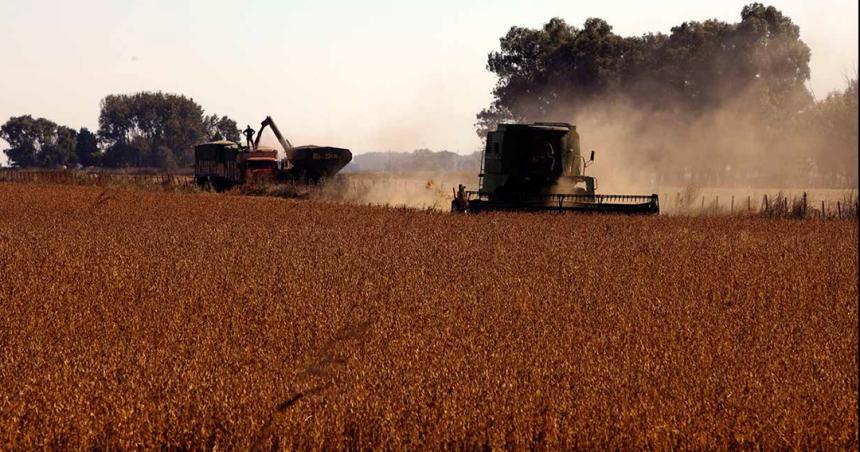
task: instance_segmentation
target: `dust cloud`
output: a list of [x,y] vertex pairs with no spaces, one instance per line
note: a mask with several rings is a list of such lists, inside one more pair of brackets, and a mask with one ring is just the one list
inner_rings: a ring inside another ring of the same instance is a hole
[[[857,189],[857,146],[846,149],[844,137],[833,137],[813,123],[791,119],[792,114],[783,114],[781,119],[775,116],[762,115],[753,94],[741,93],[714,107],[687,114],[679,114],[676,108],[643,109],[622,98],[598,98],[579,108],[560,109],[542,120],[568,122],[576,125],[581,141],[582,154],[587,158],[591,149],[596,151],[596,160],[584,173],[597,178],[597,192],[604,194],[698,193],[710,196],[720,190],[734,190],[740,200],[742,194],[788,192],[811,189]],[[331,184],[324,190],[322,197],[346,202],[448,210],[454,189],[460,182],[473,190],[479,185],[476,172],[404,172],[352,173],[341,175],[339,182]],[[729,192],[725,192],[723,199],[729,199]]]
[[460,184],[477,187],[477,174],[461,172],[360,172],[339,174],[335,179],[328,181],[310,194],[313,199],[368,205],[374,205],[447,211],[454,196],[453,190]]
[[598,179],[598,193],[656,193],[668,187],[759,188],[857,188],[857,150],[856,133],[853,139],[833,135],[830,129],[820,127],[814,121],[792,118],[793,113],[761,115],[753,97],[741,94],[718,106],[690,114],[680,114],[673,108],[650,110],[638,108],[623,99],[611,98],[596,100],[577,110],[559,111],[551,120],[563,120],[576,125],[581,138],[582,154],[587,157],[591,149],[596,151],[595,163],[585,171]]

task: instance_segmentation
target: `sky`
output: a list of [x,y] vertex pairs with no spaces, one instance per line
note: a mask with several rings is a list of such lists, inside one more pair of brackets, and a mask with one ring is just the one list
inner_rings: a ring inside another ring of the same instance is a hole
[[[468,153],[479,149],[481,143],[474,131],[475,114],[490,103],[495,79],[485,68],[488,53],[498,48],[499,40],[511,26],[539,27],[556,15],[577,26],[591,16],[606,19],[617,33],[625,36],[668,31],[684,21],[714,18],[737,23],[744,1],[653,0],[648,2],[611,0],[591,1],[436,0],[423,2],[372,0],[362,2],[329,0],[257,1],[45,1],[1,0],[0,13],[0,120],[23,114],[44,117],[66,126],[98,129],[99,101],[108,94],[160,91],[189,95],[209,113],[228,115],[240,124],[255,127],[270,114],[293,144],[313,144],[346,147],[357,153],[372,151],[409,151],[420,148]],[[858,38],[858,2],[845,0],[801,1],[769,1],[801,27],[801,38],[812,48],[810,87],[818,98],[844,86],[846,78],[857,72]]]

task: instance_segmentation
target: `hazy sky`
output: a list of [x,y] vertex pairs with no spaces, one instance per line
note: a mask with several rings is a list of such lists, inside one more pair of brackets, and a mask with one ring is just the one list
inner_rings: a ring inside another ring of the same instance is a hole
[[[555,15],[579,26],[589,17],[604,17],[621,35],[636,35],[651,31],[669,32],[669,28],[686,20],[719,19],[736,23],[745,2],[669,0],[635,1],[469,0],[401,1],[145,1],[38,1],[0,0],[0,122],[13,115],[32,114],[74,127],[97,129],[99,102],[107,94],[154,90],[185,94],[195,99],[209,113],[225,114],[256,129],[265,115],[272,115],[293,143],[339,145],[359,152],[374,150],[406,151],[421,147],[470,152],[480,147],[473,127],[476,113],[489,103],[495,79],[485,69],[486,57],[511,25],[538,27]],[[771,2],[800,25],[802,37],[812,49],[812,88],[818,97],[843,86],[845,77],[856,72],[858,48],[858,2],[846,0],[808,1],[788,0]]]

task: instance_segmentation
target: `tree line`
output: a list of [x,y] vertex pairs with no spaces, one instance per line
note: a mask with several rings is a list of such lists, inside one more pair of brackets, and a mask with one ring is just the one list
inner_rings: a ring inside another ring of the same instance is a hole
[[44,118],[35,118],[30,115],[12,117],[0,127],[0,136],[10,145],[4,152],[13,166],[20,167],[68,168],[75,167],[148,167],[171,169],[193,165],[192,149],[194,144],[204,141],[225,139],[239,142],[240,134],[236,122],[228,117],[215,114],[205,115],[203,108],[192,99],[184,96],[159,92],[142,92],[133,94],[108,95],[101,101],[98,131],[93,132],[84,127],[76,130]]
[[810,77],[810,49],[800,38],[800,27],[775,7],[754,3],[742,8],[740,22],[732,23],[715,20],[685,22],[672,28],[669,34],[655,33],[626,37],[615,34],[607,22],[598,18],[587,19],[581,28],[554,17],[540,29],[513,27],[500,40],[500,48],[488,55],[487,69],[498,76],[491,104],[477,114],[476,130],[481,137],[502,121],[567,121],[596,125],[616,124],[614,140],[621,134],[629,148],[629,162],[638,166],[664,166],[677,173],[686,171],[720,178],[730,171],[757,174],[764,172],[790,179],[815,174],[857,185],[858,99],[856,73],[844,89],[817,101],[806,85]]

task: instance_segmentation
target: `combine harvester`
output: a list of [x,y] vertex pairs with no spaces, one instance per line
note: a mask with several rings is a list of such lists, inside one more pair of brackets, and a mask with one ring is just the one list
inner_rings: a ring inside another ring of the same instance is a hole
[[[210,185],[219,191],[238,185],[259,182],[269,182],[290,181],[306,183],[317,183],[322,179],[332,177],[351,161],[352,155],[348,149],[326,146],[311,145],[295,147],[283,136],[271,117],[266,117],[254,139],[254,132],[250,127],[244,131],[248,144],[244,146],[232,141],[218,141],[205,143],[195,146],[195,181],[200,185]],[[271,148],[260,146],[260,138],[266,127],[270,128],[283,148],[286,155],[284,159],[278,160],[277,151]]]
[[584,170],[594,162],[594,150],[587,162],[581,154],[578,134],[575,126],[565,123],[538,122],[533,124],[500,124],[496,130],[488,134],[482,158],[479,191],[467,191],[464,185],[460,185],[452,202],[452,212],[460,213],[490,211],[559,211],[636,214],[659,214],[658,195],[600,195],[595,193],[596,183],[594,177],[584,176]]

